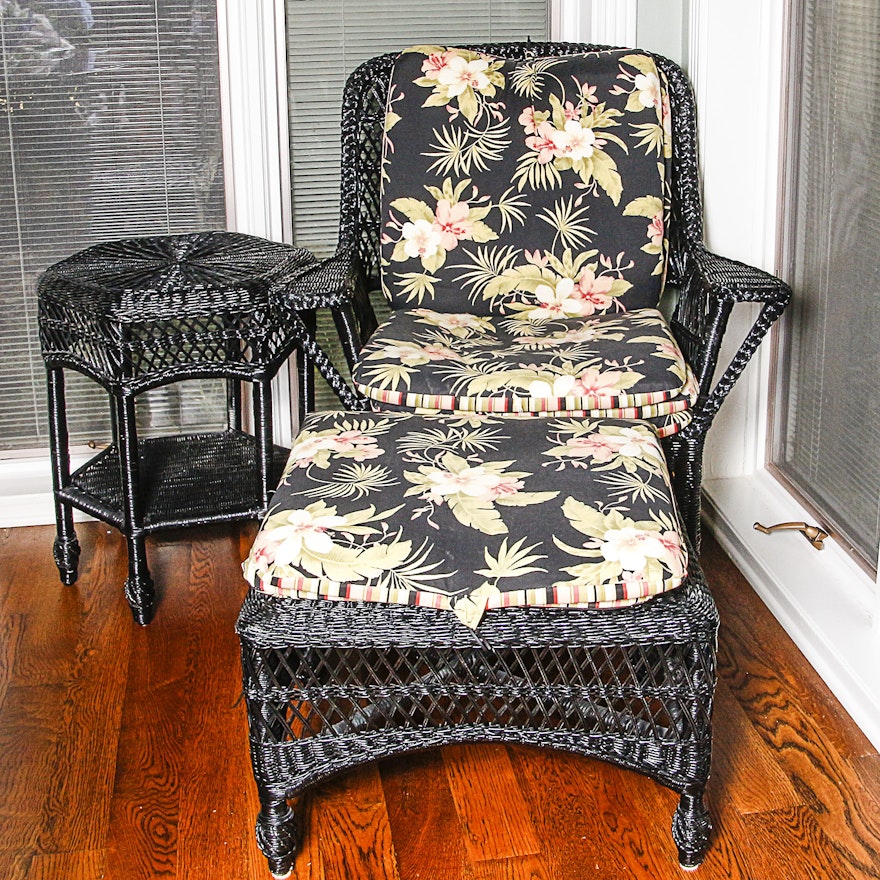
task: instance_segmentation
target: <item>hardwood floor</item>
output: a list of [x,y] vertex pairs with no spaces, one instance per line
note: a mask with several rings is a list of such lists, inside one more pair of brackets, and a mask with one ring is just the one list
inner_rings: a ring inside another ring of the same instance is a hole
[[[147,629],[134,626],[121,591],[126,565],[124,543],[116,532],[97,522],[77,527],[83,548],[80,579],[72,589],[60,586],[51,558],[51,528],[0,530],[0,877],[5,880],[169,878],[243,880],[270,877],[251,831],[258,804],[250,772],[234,622],[245,589],[238,566],[254,529],[216,528],[169,534],[149,545],[151,566],[161,597],[156,619]],[[662,880],[682,877],[668,829],[677,796],[646,778],[576,756],[519,748],[472,746],[447,748],[364,768],[324,786],[302,804],[307,828],[294,875],[299,880],[458,880],[550,880],[574,878]],[[880,756],[849,719],[717,545],[707,538],[702,560],[722,613],[714,765],[708,798],[716,829],[705,863],[694,876],[701,879],[808,880],[880,878]]]

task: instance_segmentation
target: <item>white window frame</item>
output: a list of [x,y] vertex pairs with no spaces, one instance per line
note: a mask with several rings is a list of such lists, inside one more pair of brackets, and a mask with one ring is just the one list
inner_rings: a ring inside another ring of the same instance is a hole
[[[755,531],[752,524],[796,520],[812,521],[815,517],[768,471],[766,454],[771,393],[771,369],[776,353],[767,342],[761,347],[711,430],[707,446],[705,491],[707,519],[715,535],[783,626],[873,744],[880,748],[880,596],[877,583],[832,539],[821,553],[811,548],[801,535],[791,532],[768,536]],[[709,248],[774,272],[780,271],[779,222],[784,208],[781,185],[785,88],[784,62],[788,29],[788,5],[774,0],[742,0],[720,3],[716,0],[690,0],[690,73],[697,99]],[[749,108],[748,162],[742,161],[742,142],[731,131],[729,109],[747,104]],[[731,327],[732,335],[749,323],[742,318]]]

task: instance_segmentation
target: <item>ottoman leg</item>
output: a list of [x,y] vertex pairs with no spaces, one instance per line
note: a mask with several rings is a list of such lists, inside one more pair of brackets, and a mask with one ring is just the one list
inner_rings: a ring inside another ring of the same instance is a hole
[[63,370],[60,366],[47,367],[47,385],[49,408],[50,453],[51,457],[57,532],[53,547],[53,555],[63,585],[71,585],[77,580],[80,546],[74,529],[72,507],[59,499],[59,491],[70,483],[69,444],[66,413]]
[[295,816],[286,799],[273,797],[265,793],[260,792],[261,809],[256,822],[256,838],[261,850],[267,858],[272,875],[277,878],[285,878],[291,876],[296,846]]
[[695,870],[702,862],[706,852],[712,827],[710,817],[703,801],[703,786],[691,786],[682,793],[679,804],[673,817],[672,835],[678,849],[680,866],[686,870]]

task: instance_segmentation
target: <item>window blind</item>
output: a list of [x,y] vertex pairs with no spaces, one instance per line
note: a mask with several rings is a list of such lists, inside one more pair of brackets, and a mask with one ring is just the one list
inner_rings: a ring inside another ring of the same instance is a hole
[[443,3],[414,0],[405,4],[393,0],[287,0],[288,85],[294,239],[296,244],[324,255],[332,252],[336,239],[338,217],[339,119],[342,92],[346,78],[361,63],[374,56],[421,43],[452,45],[480,42],[547,39],[549,31],[548,1],[544,0],[449,0]]
[[[45,383],[36,323],[36,280],[46,266],[88,245],[108,239],[225,227],[215,0],[4,0],[0,5],[0,389],[0,451],[47,445]],[[142,429],[162,431],[179,426],[194,427],[217,423],[226,403],[220,383],[189,383],[152,392],[138,411]],[[106,394],[93,383],[69,372],[68,409],[73,442],[105,441],[110,431]]]
[[[293,230],[295,243],[325,257],[333,252],[337,238],[339,173],[339,121],[342,92],[347,77],[359,64],[377,55],[417,44],[458,45],[472,43],[549,39],[549,3],[545,0],[448,0],[441,4],[419,0],[403,3],[392,0],[286,0],[289,117]],[[330,319],[322,313],[318,317],[318,339],[343,374],[347,374]],[[314,391],[318,410],[338,406],[336,397],[319,377]]]
[[799,23],[800,51],[796,51],[791,81],[800,84],[800,97],[792,104],[791,124],[794,131],[793,221],[787,245],[795,297],[788,317],[786,348],[779,385],[772,457],[777,470],[816,508],[822,518],[872,566],[876,569],[880,527],[880,411],[876,401],[880,382],[880,261],[880,163],[877,156],[876,133],[880,115],[880,6],[873,0],[802,0]]

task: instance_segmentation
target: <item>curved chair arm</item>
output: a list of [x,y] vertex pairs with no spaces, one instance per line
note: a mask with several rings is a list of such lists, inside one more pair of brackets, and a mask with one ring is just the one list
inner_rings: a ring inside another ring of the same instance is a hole
[[[672,320],[673,329],[699,379],[700,393],[695,414],[698,430],[706,432],[718,410],[772,324],[780,315],[791,298],[791,288],[777,277],[741,262],[711,253],[700,244],[689,243],[677,256],[680,296]],[[760,312],[739,347],[718,379],[713,384],[723,335],[732,309],[736,303],[761,303]]]
[[367,400],[352,387],[346,376],[342,375],[319,344],[316,335],[316,310],[326,308],[331,310],[346,360],[350,369],[365,337],[371,332],[370,321],[375,321],[359,277],[356,254],[353,248],[340,247],[336,254],[321,261],[303,249],[291,249],[308,255],[307,259],[292,260],[278,270],[273,279],[273,295],[283,301],[289,313],[301,355],[300,371],[301,375],[300,404],[301,415],[314,408],[314,393],[310,377],[312,368],[317,369],[344,406],[349,409],[361,410],[370,408]]

